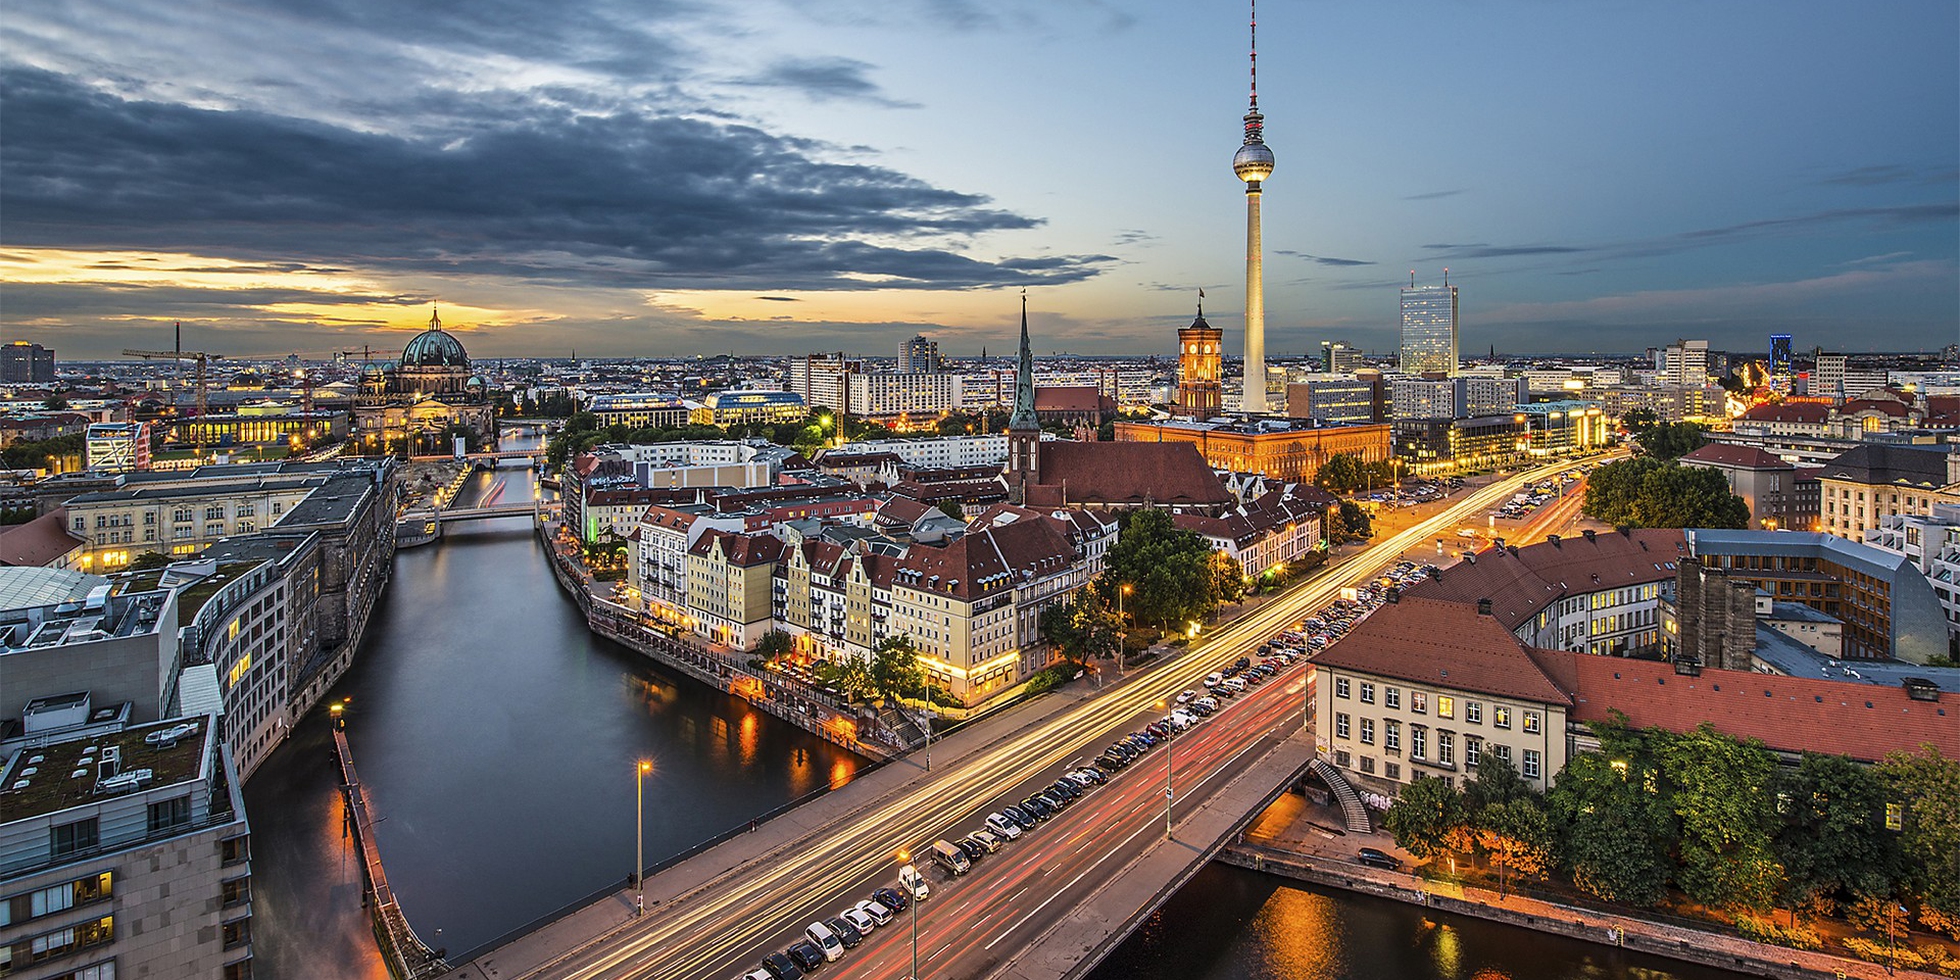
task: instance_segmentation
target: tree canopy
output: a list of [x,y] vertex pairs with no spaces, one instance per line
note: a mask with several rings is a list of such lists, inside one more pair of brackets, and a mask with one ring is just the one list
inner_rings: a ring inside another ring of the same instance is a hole
[[1664,425],[1655,425],[1638,430],[1634,438],[1646,455],[1660,459],[1676,459],[1701,447],[1706,442],[1705,429],[1702,425],[1690,422],[1680,422]]
[[1131,514],[1115,545],[1108,552],[1099,589],[1106,595],[1116,595],[1125,584],[1131,588],[1122,598],[1123,611],[1136,621],[1171,629],[1205,618],[1220,604],[1210,545],[1196,532],[1175,527],[1169,512],[1150,508]]
[[1637,457],[1600,466],[1588,479],[1584,513],[1609,524],[1637,527],[1687,528],[1746,528],[1751,517],[1745,500],[1731,492],[1723,475],[1714,469],[1681,465],[1651,457]]

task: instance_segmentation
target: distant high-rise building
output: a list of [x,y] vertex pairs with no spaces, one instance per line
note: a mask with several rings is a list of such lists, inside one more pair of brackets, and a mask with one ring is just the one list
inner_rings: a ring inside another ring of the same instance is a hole
[[943,369],[936,342],[927,339],[923,334],[901,343],[898,357],[897,370],[902,373],[938,373]]
[[1409,286],[1401,290],[1401,341],[1400,371],[1405,374],[1441,373],[1453,377],[1459,370],[1458,339],[1458,298],[1456,286],[1445,285]]
[[1322,357],[1322,367],[1324,372],[1337,374],[1350,373],[1363,365],[1362,352],[1348,343],[1337,341],[1325,341],[1321,343]]
[[23,384],[52,383],[55,379],[55,353],[53,349],[22,341],[15,341],[0,348],[0,383]]
[[1678,340],[1661,351],[1659,366],[1663,382],[1670,385],[1682,385],[1696,387],[1707,384],[1709,379],[1709,359],[1708,342],[1704,340]]
[[1828,353],[1820,350],[1814,356],[1814,367],[1810,377],[1809,395],[1836,398],[1846,397],[1845,384],[1849,356],[1841,353]]
[[1773,334],[1770,338],[1770,365],[1772,373],[1776,375],[1788,375],[1792,367],[1792,334]]
[[1241,410],[1248,414],[1265,414],[1268,410],[1268,393],[1264,346],[1263,277],[1263,245],[1261,219],[1262,184],[1274,170],[1275,156],[1263,141],[1263,115],[1258,109],[1256,85],[1256,7],[1251,29],[1251,85],[1249,110],[1243,117],[1244,139],[1233,160],[1233,171],[1246,185],[1247,209],[1246,288],[1245,311],[1246,326],[1244,384]]
[[1201,300],[1197,314],[1192,324],[1178,331],[1179,353],[1179,371],[1177,393],[1177,412],[1199,419],[1211,418],[1221,410],[1222,367],[1222,330],[1212,326],[1203,318]]

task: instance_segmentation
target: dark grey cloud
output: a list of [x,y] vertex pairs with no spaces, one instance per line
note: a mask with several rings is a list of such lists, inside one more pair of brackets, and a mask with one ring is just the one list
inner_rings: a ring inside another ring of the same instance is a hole
[[753,297],[758,300],[776,302],[799,302],[800,300],[794,297],[765,295]]
[[851,100],[869,102],[892,107],[915,108],[918,104],[890,99],[869,76],[873,65],[850,58],[829,57],[786,59],[773,64],[757,75],[738,80],[737,84],[793,90],[814,101]]
[[1096,255],[979,260],[941,244],[989,232],[1036,227],[1040,220],[990,207],[986,197],[937,188],[886,167],[826,161],[826,146],[740,125],[621,111],[591,116],[546,103],[498,102],[467,135],[419,141],[251,111],[219,111],[166,103],[122,100],[38,69],[0,69],[7,100],[6,139],[0,142],[0,204],[9,246],[181,250],[226,258],[403,271],[488,274],[557,283],[642,288],[953,288],[1080,281],[1113,259]]
[[1410,201],[1418,201],[1445,198],[1466,193],[1468,189],[1454,189],[1428,192],[1405,196],[1401,200]]
[[1916,175],[1913,169],[1897,164],[1884,164],[1856,168],[1826,177],[1819,183],[1838,185],[1863,187],[1874,186],[1903,182],[1911,179]]
[[435,300],[429,295],[354,291],[334,291],[281,287],[218,288],[151,283],[16,282],[6,286],[6,314],[10,323],[31,322],[44,319],[102,320],[138,317],[163,320],[221,318],[229,311],[276,305],[301,304],[324,307],[388,305],[409,308],[426,306]]
[[1578,246],[1546,245],[1495,246],[1485,243],[1467,245],[1431,244],[1420,246],[1424,249],[1444,253],[1428,257],[1442,260],[1515,257],[1519,256],[1552,255],[1586,252],[1593,249]]
[[1154,235],[1140,229],[1126,229],[1118,232],[1111,243],[1116,246],[1141,245],[1149,245],[1159,240],[1159,236]]

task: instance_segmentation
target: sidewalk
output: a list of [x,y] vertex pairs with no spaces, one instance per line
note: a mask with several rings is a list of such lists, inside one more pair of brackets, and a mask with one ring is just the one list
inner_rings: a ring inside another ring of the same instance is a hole
[[[732,838],[647,877],[646,914],[690,898],[719,883],[742,877],[751,868],[774,864],[778,855],[792,854],[839,822],[855,819],[865,809],[905,793],[928,777],[922,758],[912,757],[880,766],[845,785],[760,823],[756,830]],[[443,976],[457,980],[511,980],[532,975],[632,925],[634,892],[621,888],[552,920],[513,936],[501,937],[491,949],[467,951],[475,956]],[[1044,697],[1009,708],[933,743],[936,769],[972,757],[1026,727],[1033,715],[1055,710],[1057,702]],[[1052,693],[1049,698],[1081,700],[1094,696],[1094,690],[1079,682]]]

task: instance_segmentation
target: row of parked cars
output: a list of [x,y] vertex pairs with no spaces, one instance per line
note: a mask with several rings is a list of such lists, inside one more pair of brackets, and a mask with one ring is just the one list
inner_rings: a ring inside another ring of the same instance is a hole
[[846,951],[857,947],[876,929],[890,923],[914,901],[922,901],[930,895],[929,886],[913,865],[906,865],[900,871],[900,888],[882,887],[871,892],[868,898],[843,908],[836,916],[810,923],[805,929],[804,936],[784,949],[764,956],[760,967],[745,974],[739,980],[798,980],[843,957]]

